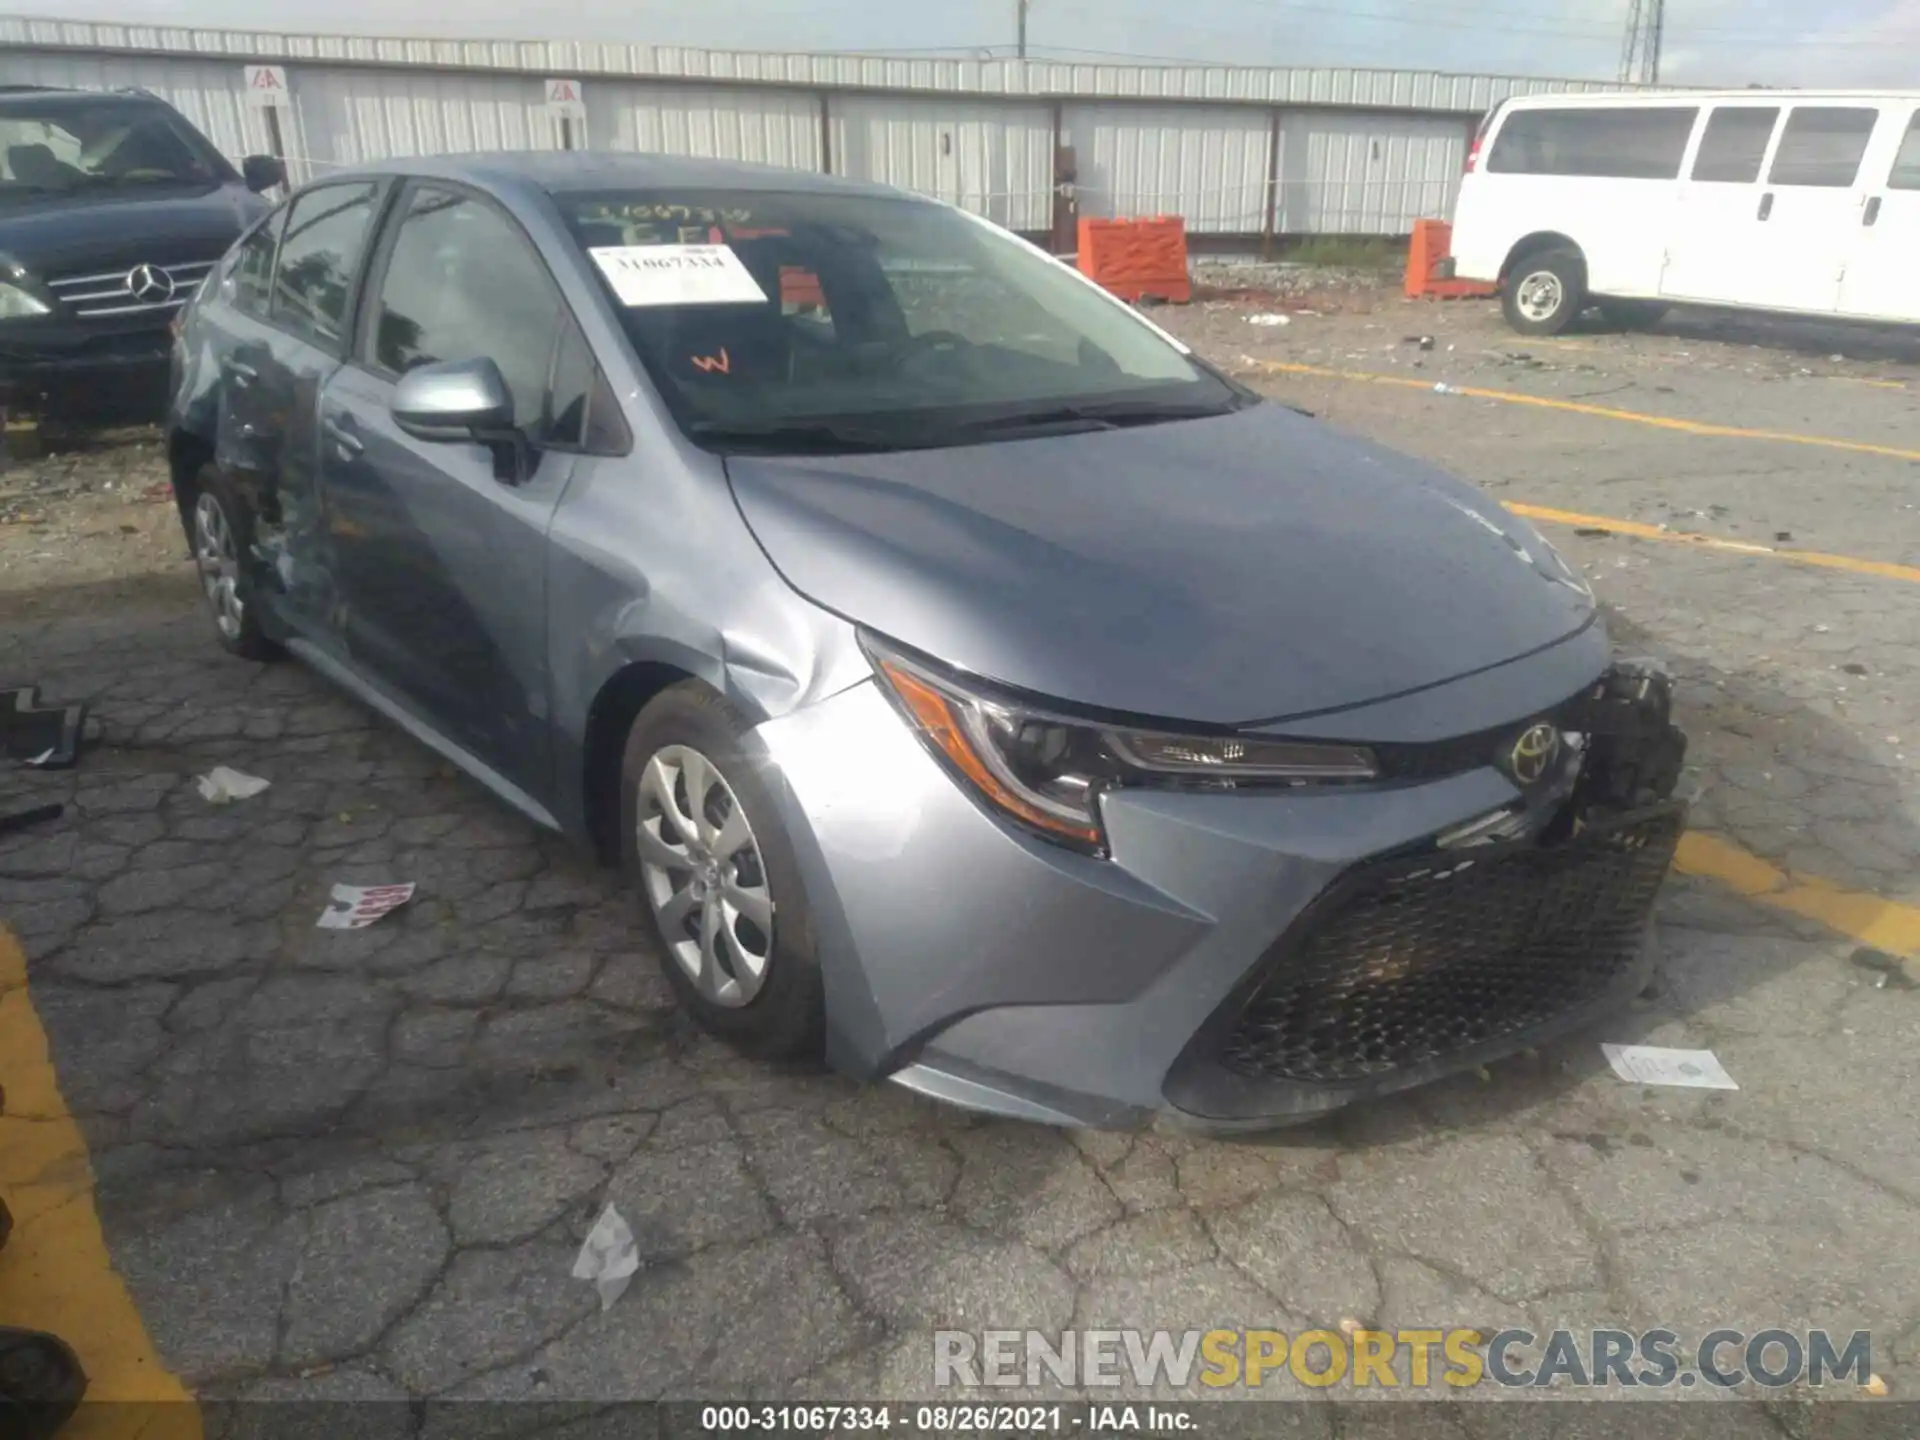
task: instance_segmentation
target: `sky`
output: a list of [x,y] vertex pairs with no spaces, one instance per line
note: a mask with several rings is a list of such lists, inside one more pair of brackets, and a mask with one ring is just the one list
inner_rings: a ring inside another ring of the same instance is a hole
[[[1257,64],[1350,65],[1616,79],[1629,0],[1177,0],[1032,0],[1027,32],[1032,53],[1059,58],[1126,58]],[[641,0],[544,0],[537,6],[519,0],[330,0],[323,6],[264,5],[253,0],[15,0],[18,11],[70,18],[328,33],[619,40],[758,50],[907,51],[955,55],[1012,49],[1016,0]],[[1678,84],[1920,86],[1920,0],[1668,0],[1662,78]]]

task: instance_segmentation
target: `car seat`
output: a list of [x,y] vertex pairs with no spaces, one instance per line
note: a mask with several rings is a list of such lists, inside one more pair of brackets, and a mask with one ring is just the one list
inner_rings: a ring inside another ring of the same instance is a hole
[[7,153],[8,167],[16,180],[29,185],[64,189],[80,177],[80,172],[61,162],[50,147],[41,142],[9,146]]

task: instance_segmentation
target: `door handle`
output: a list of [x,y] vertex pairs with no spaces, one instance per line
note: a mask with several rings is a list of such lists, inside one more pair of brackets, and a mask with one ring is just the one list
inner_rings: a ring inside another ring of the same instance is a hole
[[1774,194],[1770,192],[1764,195],[1760,203],[1758,214],[1758,219],[1764,222],[1770,219],[1774,203]]
[[364,453],[365,443],[354,433],[351,425],[344,418],[328,421],[326,427],[333,441],[337,456],[344,461],[354,460]]
[[1867,227],[1875,226],[1879,217],[1882,205],[1882,196],[1873,196],[1866,203],[1863,219],[1863,224]]

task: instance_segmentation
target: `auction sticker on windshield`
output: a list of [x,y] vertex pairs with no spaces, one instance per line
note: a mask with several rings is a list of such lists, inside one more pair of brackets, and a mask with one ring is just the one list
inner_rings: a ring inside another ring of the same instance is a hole
[[588,252],[612,285],[619,302],[628,308],[737,303],[766,303],[767,295],[729,246],[713,244],[666,244],[662,245],[595,247]]

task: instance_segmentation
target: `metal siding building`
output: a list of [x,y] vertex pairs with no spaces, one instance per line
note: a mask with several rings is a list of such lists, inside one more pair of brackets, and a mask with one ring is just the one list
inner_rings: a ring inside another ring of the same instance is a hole
[[930,98],[844,94],[827,100],[835,173],[892,184],[947,200],[1016,230],[1045,230],[1051,217],[1053,116],[1047,104],[942,96]]
[[1265,228],[1271,113],[1262,108],[1108,102],[1065,106],[1062,142],[1076,147],[1080,213],[1095,216],[1181,215],[1194,233],[1258,234]]
[[[248,103],[242,66],[265,62],[286,67],[290,102],[279,110],[280,145],[297,182],[336,166],[406,154],[584,145],[736,159],[871,179],[934,195],[1022,231],[1045,231],[1054,221],[1054,146],[1072,147],[1080,213],[1099,216],[1179,213],[1198,235],[1406,234],[1418,218],[1450,214],[1471,126],[1490,107],[1513,94],[1618,90],[1613,84],[1363,69],[1126,65],[715,51],[632,43],[434,40],[296,35],[0,17],[0,83],[145,88],[169,100],[231,157],[271,149],[266,112]],[[580,80],[587,119],[568,135],[545,103],[544,76]]]

